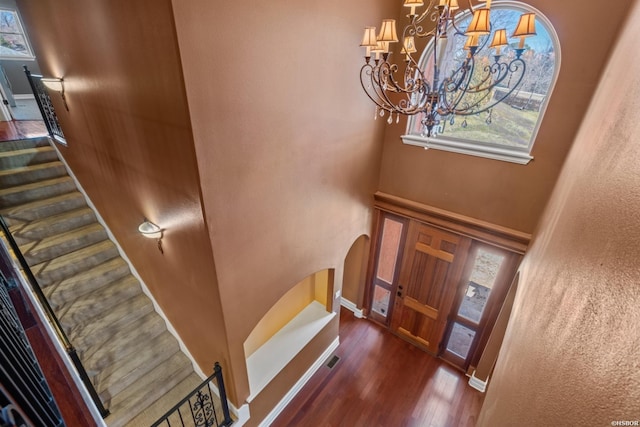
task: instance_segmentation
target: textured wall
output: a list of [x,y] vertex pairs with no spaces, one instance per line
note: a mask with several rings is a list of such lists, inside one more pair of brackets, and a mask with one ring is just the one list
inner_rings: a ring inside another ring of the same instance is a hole
[[[387,127],[380,181],[381,191],[525,232],[532,232],[548,199],[560,169],[577,131],[595,87],[615,36],[630,4],[628,0],[608,2],[604,14],[602,4],[594,1],[570,0],[528,0],[527,3],[540,10],[553,24],[560,40],[562,55],[560,73],[532,152],[535,159],[526,166],[465,155],[404,145],[400,139],[406,128],[406,120]],[[585,31],[586,28],[598,28],[598,31]]]
[[607,426],[617,420],[640,421],[640,266],[640,213],[640,119],[640,58],[635,54],[640,33],[640,3],[636,1],[576,140],[522,267],[519,286],[510,324],[484,404],[478,425],[490,427],[509,426]]
[[[382,126],[373,120],[373,108],[359,86],[358,75],[364,52],[359,46],[364,26],[399,12],[400,6],[394,2],[379,0],[296,2],[282,0],[248,3],[216,0],[173,0],[174,10],[191,116],[205,211],[214,252],[222,299],[226,301],[224,315],[230,341],[230,351],[240,399],[249,395],[243,343],[260,319],[292,286],[316,271],[334,267],[336,291],[341,288],[344,261],[349,249],[358,236],[370,233],[372,193],[376,190],[381,151]],[[291,362],[284,381],[276,380],[278,387],[269,387],[270,401],[278,400],[308,367],[308,357]],[[332,328],[333,336],[327,334],[314,348],[327,348],[338,330]]]

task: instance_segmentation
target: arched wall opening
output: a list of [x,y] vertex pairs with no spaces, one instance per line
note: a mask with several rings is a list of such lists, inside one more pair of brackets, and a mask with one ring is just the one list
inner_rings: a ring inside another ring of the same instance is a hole
[[361,312],[363,305],[368,257],[370,246],[370,240],[369,236],[363,234],[356,239],[349,250],[345,258],[344,267],[342,289],[342,305],[351,310],[357,313]]
[[325,269],[312,274],[305,278],[294,286],[276,302],[257,324],[244,342],[244,348],[249,379],[250,393],[249,402],[262,391],[265,387],[331,320],[336,315],[332,310],[334,282],[334,269]]

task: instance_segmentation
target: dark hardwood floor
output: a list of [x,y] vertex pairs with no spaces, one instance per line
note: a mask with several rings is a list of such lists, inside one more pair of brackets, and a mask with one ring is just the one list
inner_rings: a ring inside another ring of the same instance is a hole
[[280,427],[289,426],[394,427],[474,427],[485,395],[468,386],[468,377],[452,367],[404,341],[370,321],[355,318],[352,313],[342,308],[340,315],[340,345],[334,354],[341,358],[333,368],[323,365],[271,426]]
[[44,122],[40,120],[41,121],[0,121],[0,141],[6,141],[24,139],[46,136],[48,133]]

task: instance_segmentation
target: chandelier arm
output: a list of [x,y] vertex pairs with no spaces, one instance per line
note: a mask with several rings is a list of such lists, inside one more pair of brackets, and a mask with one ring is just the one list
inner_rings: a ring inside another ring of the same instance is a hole
[[[468,85],[472,75],[475,68],[475,62],[473,58],[466,58],[462,65],[457,69],[452,72],[450,77],[444,80],[442,86],[446,91],[451,92],[459,90],[460,86],[464,84]],[[454,79],[454,77],[459,74],[460,76]],[[445,81],[449,83],[445,85]]]
[[416,24],[420,24],[428,15],[432,15],[432,20],[434,20],[433,17],[434,12],[437,12],[437,8],[434,7],[437,0],[430,0],[427,8],[425,8],[424,12],[417,16],[413,19],[412,20],[410,25]]
[[[374,75],[376,74],[375,71],[376,67],[370,64],[365,64],[361,69],[360,75],[360,79],[361,85],[364,91],[369,98],[380,108],[385,110],[390,111],[390,107],[384,104],[384,100],[377,91],[378,86],[374,83],[375,79]],[[363,78],[363,76],[368,76],[368,78]],[[368,86],[365,82],[370,83]]]
[[[400,93],[408,95],[415,92],[413,88],[416,84],[406,84],[406,80],[404,85],[400,85],[398,81],[394,78],[394,74],[399,70],[396,64],[392,64],[386,66],[382,71],[388,79],[384,80],[389,83],[386,87],[379,85],[386,91],[390,91],[396,93]],[[418,72],[420,77],[418,80],[418,85],[425,85],[426,80],[423,72],[418,67],[413,70]],[[405,78],[406,76],[406,70],[405,72]]]
[[[484,112],[490,110],[498,104],[502,102],[506,99],[517,89],[524,78],[526,70],[526,63],[520,59],[516,59],[510,63],[510,71],[513,72],[517,71],[517,68],[522,67],[523,69],[517,81],[512,86],[508,88],[509,90],[493,100],[490,104],[476,111],[472,112],[456,112],[457,115],[465,116],[469,116],[475,114]],[[519,62],[521,65],[514,65],[515,62]],[[511,70],[512,66],[514,66],[514,70]]]
[[[387,92],[397,92],[395,87],[393,85],[393,78],[391,74],[392,67],[387,63],[383,63],[374,68],[378,71],[373,74],[378,76],[373,78],[373,91],[378,99],[377,105],[384,110],[391,112],[395,112],[403,114],[407,114],[404,108],[393,103],[389,97]],[[392,86],[390,87],[385,83],[391,78]]]
[[[389,112],[393,112],[405,115],[413,115],[422,111],[422,106],[425,102],[426,93],[429,87],[424,82],[424,78],[419,78],[411,90],[408,90],[399,86],[393,86],[393,83],[387,84],[385,90],[385,82],[389,82],[392,77],[390,73],[391,68],[388,63],[382,63],[377,65],[365,64],[361,69],[361,84],[366,94],[379,108]],[[392,101],[387,92],[398,93],[406,93],[407,99],[401,99],[397,104]],[[421,72],[419,76],[424,77]],[[411,99],[415,96],[418,99]]]
[[[501,101],[487,107],[476,109],[477,106],[482,104],[488,96],[492,95],[492,90],[501,83],[511,73],[512,74],[518,70],[518,65],[513,66],[512,69],[510,67],[515,60],[508,65],[504,63],[498,63],[484,67],[485,75],[483,79],[476,85],[472,85],[470,80],[463,85],[459,84],[451,89],[443,85],[443,103],[446,108],[442,109],[443,113],[450,113],[458,115],[470,115],[485,111]],[[468,95],[481,95],[481,97],[476,99],[472,102],[468,102],[468,97],[462,108],[458,108],[459,103]],[[455,94],[454,102],[448,102],[447,94]],[[494,70],[499,73],[495,81],[491,79]],[[472,69],[469,75],[469,79],[473,74],[473,67],[475,67],[475,61],[472,61]],[[491,81],[491,85],[483,86],[487,81]],[[522,79],[521,77],[516,84],[519,84]],[[459,90],[461,85],[464,90]]]
[[[483,92],[490,90],[502,81],[507,75],[498,74],[498,78],[492,80],[492,77],[495,73],[500,71],[500,65],[506,65],[505,64],[494,64],[483,67],[483,76],[477,84],[472,85],[470,81],[465,91],[465,92],[469,94],[475,94]],[[498,68],[494,71],[494,65],[498,65]],[[485,86],[482,85],[489,82],[489,84]]]

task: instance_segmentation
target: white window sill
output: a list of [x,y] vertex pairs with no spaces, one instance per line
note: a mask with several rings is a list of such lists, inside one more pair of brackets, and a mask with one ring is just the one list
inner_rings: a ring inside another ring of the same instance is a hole
[[246,401],[251,402],[264,388],[335,316],[334,312],[329,313],[321,303],[313,301],[279,331],[246,359],[250,390],[250,395]]
[[404,135],[401,137],[404,144],[423,147],[426,149],[434,149],[463,154],[520,164],[527,164],[534,158],[526,152],[515,148],[488,146],[457,140],[453,140],[423,137],[416,135]]

